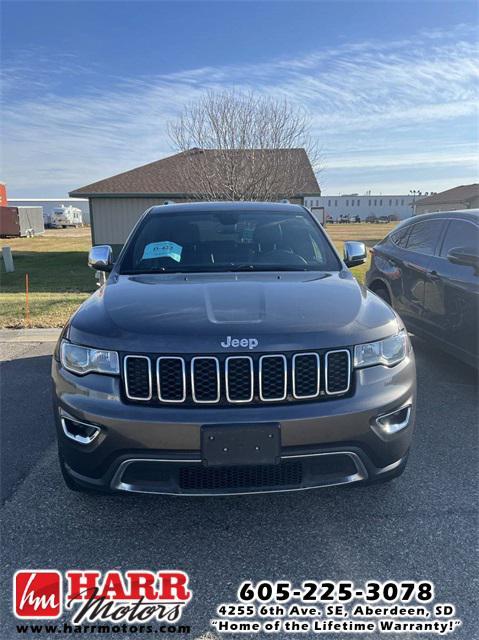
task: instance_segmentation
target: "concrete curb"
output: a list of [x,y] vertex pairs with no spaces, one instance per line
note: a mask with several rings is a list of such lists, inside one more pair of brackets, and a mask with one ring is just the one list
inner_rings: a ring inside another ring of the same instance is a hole
[[0,343],[15,343],[38,342],[56,342],[62,329],[56,328],[35,328],[33,329],[4,329],[0,330]]

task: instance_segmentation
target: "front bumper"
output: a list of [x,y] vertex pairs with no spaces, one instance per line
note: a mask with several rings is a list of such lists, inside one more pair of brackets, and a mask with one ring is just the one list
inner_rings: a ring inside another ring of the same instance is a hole
[[[82,377],[68,373],[53,359],[54,405],[59,445],[66,472],[79,484],[101,490],[190,495],[209,495],[298,490],[331,485],[373,481],[398,474],[405,464],[414,427],[416,384],[414,357],[412,351],[404,361],[392,368],[378,366],[355,371],[354,395],[346,398],[336,398],[326,401],[254,406],[180,408],[130,405],[122,402],[119,378],[92,374]],[[204,425],[266,424],[271,422],[280,423],[281,455],[279,464],[210,468],[204,466],[201,454],[201,430]],[[65,436],[59,416],[60,410],[80,421],[101,427],[98,435],[89,445],[76,442]],[[381,437],[373,427],[377,417],[410,405],[412,409],[407,426],[388,437]]]
[[297,491],[345,484],[375,482],[399,475],[407,462],[407,455],[384,468],[376,468],[360,449],[350,450],[341,449],[336,451],[330,449],[315,453],[285,454],[278,465],[239,467],[205,468],[201,460],[192,458],[170,459],[158,455],[132,458],[128,455],[117,460],[114,471],[99,479],[89,478],[77,473],[67,466],[67,473],[81,486],[95,490],[172,495],[201,495],[206,496]]

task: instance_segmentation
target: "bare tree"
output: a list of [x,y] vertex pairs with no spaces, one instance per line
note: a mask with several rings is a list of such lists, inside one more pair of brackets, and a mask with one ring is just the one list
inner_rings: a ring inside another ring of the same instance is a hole
[[314,164],[318,161],[317,146],[313,143],[307,113],[284,100],[258,96],[252,93],[239,93],[233,90],[216,93],[210,91],[194,103],[186,106],[178,121],[169,124],[169,135],[176,149],[184,153],[184,160],[181,165],[185,180],[194,194],[200,199],[253,200],[274,200],[291,197],[304,193],[306,184],[311,183],[311,169],[305,151]]

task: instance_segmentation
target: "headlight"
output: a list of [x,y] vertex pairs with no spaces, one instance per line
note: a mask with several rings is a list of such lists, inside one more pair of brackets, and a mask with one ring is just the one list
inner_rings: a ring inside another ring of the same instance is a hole
[[119,358],[117,352],[89,348],[73,344],[63,340],[61,344],[60,355],[61,363],[64,368],[72,372],[82,375],[91,372],[110,374],[119,374]]
[[404,330],[395,335],[380,341],[363,344],[355,346],[354,351],[354,366],[358,368],[382,364],[389,366],[395,365],[405,358],[407,351],[408,339],[406,331]]

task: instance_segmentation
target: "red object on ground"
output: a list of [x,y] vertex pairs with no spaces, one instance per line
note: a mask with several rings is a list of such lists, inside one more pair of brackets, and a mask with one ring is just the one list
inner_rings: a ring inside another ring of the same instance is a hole
[[5,184],[1,183],[0,184],[0,206],[7,206],[8,203],[7,198],[6,188]]
[[25,272],[25,280],[26,300],[26,322],[28,326],[30,323],[30,318],[29,297],[29,274]]

